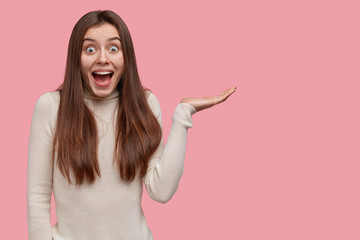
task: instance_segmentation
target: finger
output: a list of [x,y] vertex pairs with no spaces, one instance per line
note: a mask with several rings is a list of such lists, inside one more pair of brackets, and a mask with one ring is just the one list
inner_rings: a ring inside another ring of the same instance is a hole
[[233,86],[229,88],[224,91],[223,93],[230,95],[235,92],[236,88],[236,86]]
[[230,95],[235,92],[236,88],[234,85],[233,87],[231,87],[227,89],[217,96],[223,97],[221,96],[226,96]]
[[227,98],[235,92],[236,88],[234,85],[233,87],[231,87],[227,89],[217,96],[214,97],[213,100],[215,104],[221,103],[222,102],[226,100],[227,100]]

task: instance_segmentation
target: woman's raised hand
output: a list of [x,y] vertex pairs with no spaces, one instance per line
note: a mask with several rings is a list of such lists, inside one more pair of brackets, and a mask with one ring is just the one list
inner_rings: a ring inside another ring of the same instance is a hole
[[191,105],[197,110],[195,111],[200,111],[211,107],[225,101],[227,98],[235,92],[236,88],[237,87],[233,86],[224,91],[220,94],[216,96],[212,97],[208,96],[200,98],[198,98],[188,97],[181,100],[181,103],[186,103]]

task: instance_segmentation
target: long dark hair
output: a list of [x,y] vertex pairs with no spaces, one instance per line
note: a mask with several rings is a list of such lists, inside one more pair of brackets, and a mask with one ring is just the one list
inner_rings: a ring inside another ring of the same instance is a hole
[[97,176],[101,177],[97,156],[98,142],[98,136],[95,118],[90,110],[86,105],[84,99],[84,88],[88,85],[81,77],[81,55],[83,39],[87,30],[91,27],[105,23],[110,23],[116,28],[120,36],[125,66],[125,71],[117,87],[119,93],[118,116],[117,114],[114,160],[117,164],[121,178],[125,181],[129,182],[134,180],[138,173],[141,178],[145,175],[150,157],[155,151],[161,141],[161,128],[147,102],[147,98],[139,77],[132,40],[128,29],[125,23],[115,12],[107,11],[93,11],[86,14],[76,23],[72,32],[69,43],[64,82],[59,88],[60,94],[60,102],[53,145],[53,162],[56,158],[57,165],[60,171],[71,185],[70,170],[74,173],[76,184],[80,185],[86,180],[90,183],[94,182]]

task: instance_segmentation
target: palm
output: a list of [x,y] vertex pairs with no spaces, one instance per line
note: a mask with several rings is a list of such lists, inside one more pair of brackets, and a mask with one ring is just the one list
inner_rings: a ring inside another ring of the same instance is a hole
[[182,103],[186,103],[191,105],[198,111],[200,111],[211,107],[225,101],[229,96],[235,92],[236,88],[237,87],[231,87],[229,88],[220,94],[216,96],[212,97],[208,96],[200,98],[198,98],[188,97],[181,100]]

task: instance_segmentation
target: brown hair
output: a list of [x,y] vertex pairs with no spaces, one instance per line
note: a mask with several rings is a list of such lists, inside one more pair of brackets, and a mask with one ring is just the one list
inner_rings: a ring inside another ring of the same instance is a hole
[[161,138],[161,129],[159,124],[148,104],[146,95],[138,74],[135,55],[132,40],[128,29],[125,23],[115,12],[107,11],[93,11],[86,14],[76,23],[72,32],[69,43],[64,82],[59,88],[60,94],[60,100],[53,146],[53,162],[57,155],[57,165],[60,171],[71,185],[70,170],[74,173],[76,184],[80,185],[86,180],[90,183],[94,182],[97,176],[101,177],[97,156],[98,140],[96,122],[92,112],[86,105],[84,99],[84,88],[88,85],[81,77],[80,69],[81,65],[80,59],[83,39],[87,30],[91,27],[105,23],[110,23],[116,28],[120,36],[125,66],[125,70],[117,87],[119,94],[118,115],[117,115],[114,159],[117,163],[121,177],[124,181],[131,182],[138,174],[144,178],[148,165],[149,159],[159,145]]

